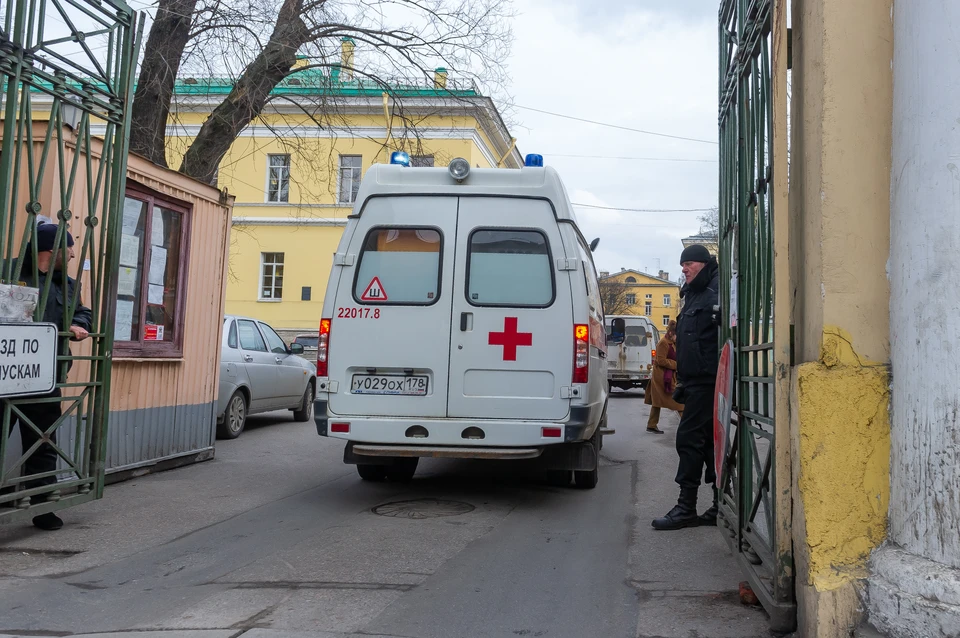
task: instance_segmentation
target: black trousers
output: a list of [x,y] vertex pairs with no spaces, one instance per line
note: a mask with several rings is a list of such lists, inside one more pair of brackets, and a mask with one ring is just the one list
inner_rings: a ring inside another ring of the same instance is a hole
[[[46,431],[62,414],[62,403],[58,401],[43,403],[22,403],[16,407],[42,432]],[[58,461],[58,454],[52,446],[44,441],[22,465],[23,475],[27,476],[56,470]],[[11,411],[12,420],[17,420],[20,431],[23,453],[27,452],[40,438],[34,429],[17,417],[16,413]],[[48,476],[42,478],[26,481],[24,487],[28,489],[57,483],[57,476]],[[61,396],[61,388],[57,388],[52,392],[45,395],[39,395],[32,398],[52,398]],[[49,434],[50,440],[56,444],[56,429]],[[43,496],[32,498],[33,501],[43,500]]]
[[685,387],[684,411],[677,431],[676,446],[679,457],[679,464],[676,479],[681,488],[699,488],[702,479],[707,484],[716,484],[716,475],[714,467],[713,415],[715,387],[711,385]]

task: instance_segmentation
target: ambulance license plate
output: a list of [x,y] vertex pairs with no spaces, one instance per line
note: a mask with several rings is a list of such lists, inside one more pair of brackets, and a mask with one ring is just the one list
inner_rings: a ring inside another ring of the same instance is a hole
[[400,395],[423,396],[427,394],[428,376],[384,375],[354,375],[352,381],[352,393],[357,394],[388,395]]

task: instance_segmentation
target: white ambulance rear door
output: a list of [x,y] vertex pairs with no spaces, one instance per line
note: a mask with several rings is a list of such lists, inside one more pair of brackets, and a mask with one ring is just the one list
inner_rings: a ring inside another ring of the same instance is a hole
[[560,396],[564,386],[571,386],[574,351],[574,331],[570,270],[558,269],[558,260],[568,261],[552,205],[546,200],[503,197],[460,197],[459,206],[450,359],[449,417],[494,419],[560,420],[568,416],[570,400]]
[[439,417],[446,416],[454,255],[457,221],[457,198],[446,196],[388,196],[371,198],[363,209],[354,235],[350,240],[343,258],[347,265],[334,267],[340,270],[330,334],[329,377],[339,385],[330,397],[330,410],[337,415]]

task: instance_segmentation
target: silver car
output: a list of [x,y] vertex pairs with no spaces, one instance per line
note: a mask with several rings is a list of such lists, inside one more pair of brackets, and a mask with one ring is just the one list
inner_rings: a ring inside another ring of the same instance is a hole
[[288,347],[277,333],[266,323],[246,317],[225,316],[221,352],[221,372],[219,389],[217,433],[218,438],[234,439],[243,431],[247,415],[283,409],[292,410],[295,421],[305,422],[310,419],[314,402],[316,367],[300,356],[304,351],[303,345],[295,343]]

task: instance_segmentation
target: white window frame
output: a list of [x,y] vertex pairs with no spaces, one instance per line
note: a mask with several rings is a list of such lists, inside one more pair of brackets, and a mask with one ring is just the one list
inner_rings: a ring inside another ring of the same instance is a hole
[[650,301],[645,301],[645,309],[644,315],[648,317],[652,316],[652,302]]
[[636,295],[633,293],[627,293],[626,296],[626,301],[627,305],[636,305]]
[[346,158],[356,158],[360,160],[360,167],[345,167],[357,171],[356,182],[359,183],[362,179],[362,155],[340,154],[338,157],[337,182],[336,201],[340,204],[353,204],[356,200],[352,183],[351,182],[350,196],[351,198],[347,200],[341,199],[341,195],[343,192],[342,186],[344,166],[342,161]]
[[663,327],[669,327],[669,324],[671,319],[669,315],[663,315]]
[[645,296],[645,301],[652,301],[653,296],[652,293],[646,293]]
[[[289,202],[291,167],[291,156],[287,153],[267,154],[267,164],[266,179],[264,191],[266,203],[284,204]],[[278,199],[283,189],[278,187],[277,195],[277,199],[271,199],[271,193],[270,189],[271,175],[274,168],[286,168],[286,184],[287,200]],[[274,167],[273,162],[274,158],[286,158],[285,166]]]
[[[280,287],[280,297],[263,297],[264,283],[264,270],[267,265],[274,267],[274,280],[275,282],[276,265],[285,266],[284,262],[278,262],[275,260],[271,262],[266,261],[266,255],[282,255],[285,262],[285,255],[283,252],[270,251],[272,252],[260,252],[260,265],[258,281],[257,297],[259,302],[276,303],[282,302],[282,294],[283,286]],[[270,287],[272,296],[276,293],[276,285],[272,283]]]
[[663,303],[664,307],[671,307],[672,298],[670,294],[664,294],[663,297]]

